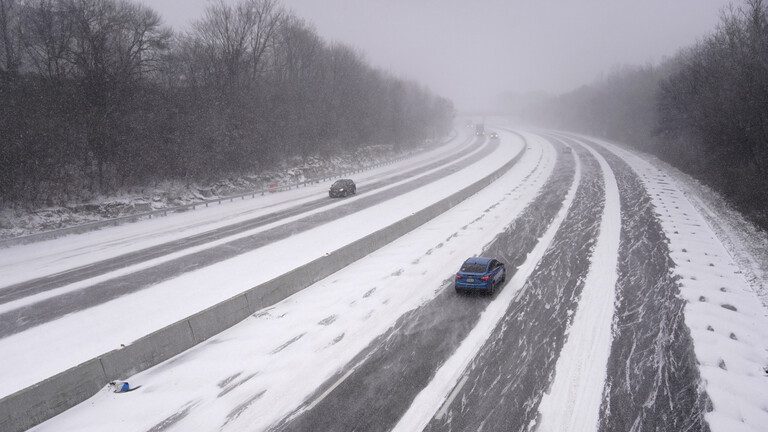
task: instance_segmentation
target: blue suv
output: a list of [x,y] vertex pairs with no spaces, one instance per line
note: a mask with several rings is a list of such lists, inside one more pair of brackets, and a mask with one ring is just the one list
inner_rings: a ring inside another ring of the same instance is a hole
[[483,257],[474,257],[466,260],[462,265],[459,272],[455,275],[455,288],[458,293],[473,291],[494,292],[496,287],[504,283],[506,279],[506,273],[504,264],[495,259]]

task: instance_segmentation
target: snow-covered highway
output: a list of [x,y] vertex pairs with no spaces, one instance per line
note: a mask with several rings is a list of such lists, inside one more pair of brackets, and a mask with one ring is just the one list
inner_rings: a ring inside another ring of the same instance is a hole
[[[503,164],[521,151],[521,144],[510,137],[504,145],[472,139],[475,145],[457,156],[441,159],[446,166],[414,172],[413,177],[399,181],[370,194],[361,192],[354,198],[331,202],[332,209],[282,219],[278,222],[178,252],[174,254],[41,294],[28,303],[23,299],[1,305],[0,319],[5,337],[0,340],[0,349],[4,354],[5,373],[1,377],[3,396],[7,395],[112,349],[118,348],[154,331],[249,289],[392,223],[435,201]],[[30,339],[35,341],[35,350],[28,349]],[[40,358],[47,358],[46,362],[34,362]],[[430,165],[434,161],[425,160],[423,165]],[[472,169],[476,163],[482,170]]]
[[[178,215],[179,230],[173,228],[173,218],[146,222],[158,235],[142,234],[141,223],[74,237],[71,251],[58,239],[21,274],[12,274],[0,292],[1,398],[179,320],[320,257],[430,205],[514,160],[514,164],[480,191],[403,236],[173,358],[125,379],[142,388],[128,394],[100,393],[32,430],[116,431],[339,431],[343,430],[452,431],[664,431],[697,430],[758,432],[768,427],[768,320],[765,307],[722,242],[671,178],[643,158],[613,144],[573,134],[549,131],[513,131],[497,127],[500,141],[462,137],[435,151],[361,178],[358,197],[336,202],[318,199],[325,190],[301,190],[265,198],[263,204],[236,203],[197,214]],[[505,262],[511,275],[495,296],[462,296],[453,292],[453,275],[465,258],[474,255],[494,256]],[[0,260],[0,269],[19,268],[33,254],[34,244]],[[89,260],[105,267],[89,274]],[[89,243],[104,248],[104,254],[90,250]],[[137,257],[119,264],[121,255]]]
[[[493,153],[498,144],[494,142],[476,149],[460,157],[440,160],[437,168],[426,167],[410,171],[404,180],[397,176],[388,183],[384,181],[377,183],[375,187],[361,187],[359,196],[339,202],[324,198],[300,207],[255,218],[171,242],[166,243],[42,278],[4,288],[5,300],[10,302],[0,314],[0,338],[64,316],[155,285],[159,283],[271,244],[311,229],[356,213],[405,194],[461,170]],[[357,229],[367,229],[366,225],[358,224]]]

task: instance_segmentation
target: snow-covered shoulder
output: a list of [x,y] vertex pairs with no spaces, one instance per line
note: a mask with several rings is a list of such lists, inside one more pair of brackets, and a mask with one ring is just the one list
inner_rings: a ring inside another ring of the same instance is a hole
[[[745,275],[745,267],[760,260],[734,260],[733,256],[748,256],[751,247],[743,245],[744,233],[738,233],[739,219],[710,206],[713,198],[697,193],[700,189],[691,187],[691,182],[681,181],[680,173],[673,173],[665,167],[605,141],[595,140],[625,160],[640,177],[652,199],[656,214],[669,241],[670,254],[676,266],[673,270],[680,286],[680,294],[686,302],[685,321],[690,330],[704,388],[712,403],[712,410],[705,415],[712,431],[761,431],[768,423],[768,378],[764,369],[768,364],[768,320],[764,304],[753,287],[766,285],[764,279],[750,285]],[[760,268],[748,268],[753,278],[761,278]]]

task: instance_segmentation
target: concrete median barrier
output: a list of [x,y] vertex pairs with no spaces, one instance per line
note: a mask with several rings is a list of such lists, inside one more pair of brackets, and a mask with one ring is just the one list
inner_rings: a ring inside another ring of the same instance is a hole
[[[443,199],[401,220],[342,247],[276,278],[148,335],[122,348],[104,354],[0,400],[0,430],[4,432],[20,432],[51,418],[93,396],[111,380],[123,379],[163,362],[231,327],[259,310],[279,302],[412,231],[483,189],[511,169],[527,150],[527,143],[514,158],[481,179]],[[526,139],[518,135],[524,143]]]

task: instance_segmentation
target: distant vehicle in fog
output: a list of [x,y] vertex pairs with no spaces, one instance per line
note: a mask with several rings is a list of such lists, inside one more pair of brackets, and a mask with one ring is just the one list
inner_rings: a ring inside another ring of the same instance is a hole
[[506,278],[506,273],[504,264],[497,260],[492,258],[482,257],[473,257],[466,260],[462,265],[455,277],[455,288],[458,293],[477,291],[480,292],[493,293],[497,287],[505,282]]
[[477,136],[481,136],[485,135],[485,131],[484,124],[482,123],[477,123],[475,126],[475,135]]
[[329,192],[329,197],[334,198],[345,197],[356,194],[356,185],[353,180],[349,179],[339,179],[331,185]]
[[492,140],[496,140],[499,139],[499,135],[495,132],[492,132],[490,135],[490,139]]

